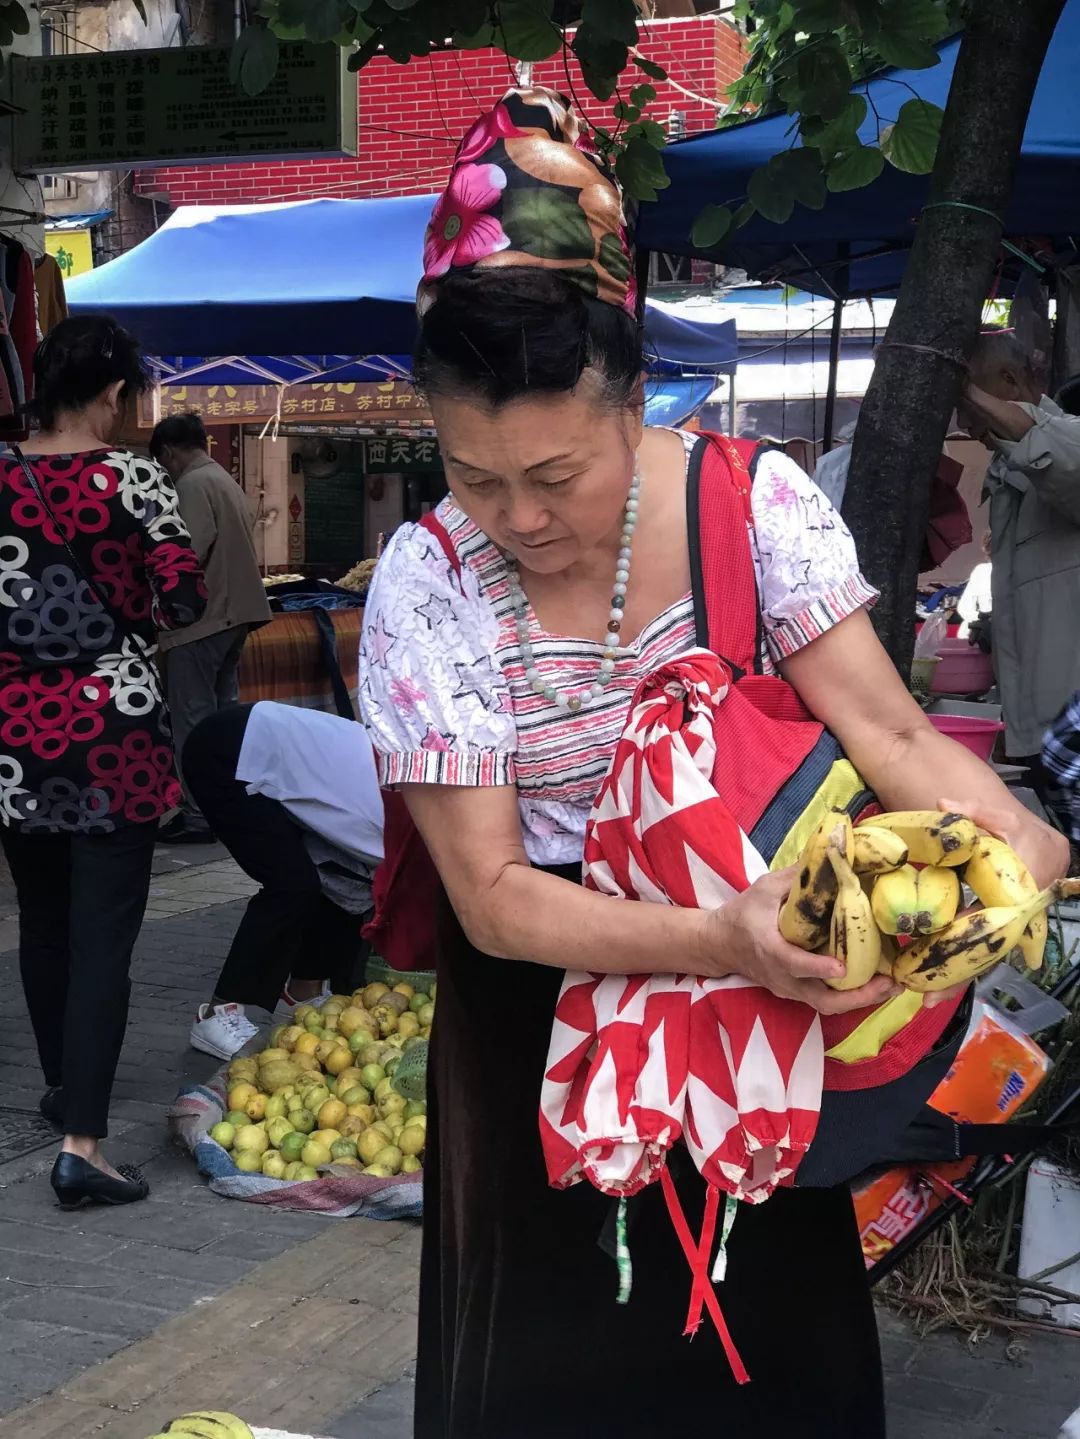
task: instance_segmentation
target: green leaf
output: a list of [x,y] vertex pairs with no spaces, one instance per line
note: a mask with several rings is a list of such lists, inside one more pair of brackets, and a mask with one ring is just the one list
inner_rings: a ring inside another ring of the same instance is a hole
[[907,69],[919,69],[930,68],[939,62],[940,57],[936,48],[924,39],[883,31],[874,37],[873,47],[886,64]]
[[732,222],[732,230],[742,228],[757,213],[756,208],[751,201],[747,200],[735,211]]
[[598,35],[593,31],[583,27],[578,29],[571,44],[571,48],[581,64],[583,74],[590,91],[600,100],[607,102],[616,91],[621,73],[627,64],[628,51],[626,46]]
[[837,0],[798,0],[790,7],[793,13],[791,23],[797,30],[812,34],[834,32],[842,22]]
[[657,92],[652,85],[643,83],[633,86],[630,92],[630,103],[640,109],[655,100]]
[[880,147],[886,158],[894,167],[907,173],[926,174],[932,170],[939,142],[943,111],[932,103],[918,99],[911,99],[901,107],[895,124],[886,128],[880,140]]
[[599,246],[598,257],[601,264],[616,281],[625,281],[629,278],[631,266],[630,259],[619,239],[615,235],[607,234],[602,239]]
[[645,139],[650,145],[659,150],[663,148],[667,142],[667,135],[665,129],[658,121],[645,117],[629,127],[625,133],[628,139],[636,135]]
[[388,5],[393,11],[406,11],[414,7],[418,2],[418,0],[384,0],[384,3]]
[[638,13],[634,0],[584,0],[582,7],[582,25],[609,39],[630,47],[637,44],[637,19]]
[[230,74],[235,84],[239,84],[245,93],[252,96],[261,93],[272,81],[277,71],[279,52],[278,38],[264,25],[255,22],[245,27],[235,41],[230,54]]
[[616,161],[616,174],[620,182],[631,196],[640,200],[654,200],[658,191],[670,185],[659,152],[644,139],[635,137],[628,142]]
[[501,221],[515,248],[525,249],[538,258],[557,260],[571,260],[591,257],[595,248],[595,241],[586,216],[574,197],[569,192],[553,187],[541,186],[507,190],[503,193]]
[[862,188],[876,180],[884,167],[885,159],[880,149],[874,146],[857,145],[850,149],[841,152],[829,163],[826,174],[826,182],[828,190],[835,193]]
[[312,43],[325,43],[331,41],[341,28],[345,20],[338,0],[308,0],[302,8],[304,13],[307,38]]
[[596,98],[604,102],[609,101],[616,91],[618,84],[618,75],[614,75],[598,70],[594,67],[584,62],[580,62],[583,76],[590,91]]
[[797,202],[808,208],[819,209],[823,207],[827,196],[826,185],[820,155],[816,150],[800,147],[788,151],[773,159],[778,164],[787,178]]
[[756,211],[772,223],[786,223],[793,212],[795,204],[794,187],[773,160],[752,173],[748,183],[748,195]]
[[732,211],[725,205],[711,204],[705,207],[697,216],[692,227],[691,238],[693,245],[700,250],[709,250],[719,245],[731,230],[733,218]]
[[527,61],[537,61],[550,58],[561,49],[563,42],[562,30],[551,20],[552,0],[504,0],[499,7],[496,31],[496,44],[512,57]]
[[[23,6],[15,0],[15,3],[10,3],[3,7],[3,19],[10,28],[14,35],[22,36],[28,34],[30,29],[30,20]],[[145,25],[147,22],[145,11],[140,0],[135,0]]]
[[816,116],[804,118],[799,127],[804,145],[811,146],[826,155],[851,147],[867,114],[867,103],[864,97],[858,94],[849,94],[844,109],[835,118],[825,121]]
[[364,14],[370,7],[372,0],[347,0],[353,10],[359,14]]
[[634,55],[633,60],[634,64],[645,74],[655,81],[662,82],[667,79],[667,71],[657,63],[641,55]]
[[376,31],[358,47],[349,57],[347,65],[348,70],[354,73],[358,72],[378,53],[380,40]]
[[494,26],[490,24],[484,24],[478,30],[471,32],[453,32],[453,43],[456,48],[462,50],[485,49],[494,47],[497,43]]

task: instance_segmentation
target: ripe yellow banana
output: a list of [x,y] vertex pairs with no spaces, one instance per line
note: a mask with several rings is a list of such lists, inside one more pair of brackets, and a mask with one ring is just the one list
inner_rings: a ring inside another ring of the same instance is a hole
[[955,870],[931,866],[916,870],[908,864],[899,869],[877,876],[872,891],[872,906],[875,919],[880,929],[887,934],[930,934],[942,929],[954,919],[960,902],[961,890],[959,878]]
[[[1004,841],[989,835],[980,835],[975,851],[964,869],[964,879],[984,906],[1018,904],[1038,893],[1038,887],[1024,863]],[[1048,930],[1046,912],[1040,912],[1032,918],[1017,946],[1028,969],[1035,970],[1041,968]]]
[[853,867],[858,875],[874,875],[886,873],[899,868],[907,863],[909,855],[907,846],[901,836],[889,830],[874,826],[872,821],[854,830],[854,850]]
[[978,840],[978,830],[972,821],[958,814],[948,814],[932,811],[892,812],[874,816],[867,822],[868,826],[887,830],[901,838],[908,847],[910,861],[919,864],[953,867],[965,863],[973,853]]
[[165,1433],[170,1436],[179,1435],[195,1436],[195,1439],[253,1439],[252,1432],[247,1424],[234,1414],[222,1411],[197,1411],[174,1419],[165,1426]]
[[837,892],[836,876],[828,858],[830,850],[838,850],[849,862],[853,856],[853,833],[850,819],[844,811],[830,811],[808,840],[799,863],[799,871],[792,889],[780,911],[779,925],[782,935],[791,943],[810,951],[818,949],[829,937],[829,922],[833,901]]
[[937,991],[973,980],[1005,958],[1018,943],[1032,918],[1050,905],[1080,893],[1080,880],[1063,880],[1013,906],[1000,906],[972,911],[959,917],[943,931],[915,942],[901,952],[893,968],[894,977],[906,987],[923,992]]
[[845,964],[846,972],[842,978],[825,980],[832,987],[839,990],[854,989],[868,983],[878,970],[882,952],[881,935],[874,920],[871,904],[854,870],[842,852],[835,848],[827,850],[829,862],[835,874],[838,890],[831,917],[828,951]]

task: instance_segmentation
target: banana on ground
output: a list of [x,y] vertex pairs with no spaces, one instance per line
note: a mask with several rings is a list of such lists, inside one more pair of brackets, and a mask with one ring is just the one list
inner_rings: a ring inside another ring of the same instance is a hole
[[908,847],[900,835],[873,825],[872,821],[854,830],[854,848],[853,867],[858,875],[874,875],[886,873],[899,868],[908,862],[909,854]]
[[895,935],[931,934],[945,927],[955,918],[961,897],[960,881],[956,870],[935,866],[926,866],[920,871],[907,864],[897,870],[878,876],[873,885],[872,902],[875,920],[884,933]]
[[[964,880],[984,906],[993,907],[1019,904],[1038,893],[1037,884],[1025,865],[1008,844],[993,836],[981,834],[973,854],[964,868]],[[1041,912],[1032,917],[1017,946],[1027,968],[1034,971],[1041,967],[1048,931],[1047,913]]]
[[842,978],[825,980],[832,987],[839,990],[855,989],[865,984],[877,973],[882,954],[881,935],[875,922],[871,904],[853,868],[841,851],[831,847],[827,853],[837,881],[837,896],[832,908],[828,951],[845,964],[845,973]]
[[959,814],[930,810],[922,811],[892,812],[873,816],[866,826],[889,831],[907,844],[909,861],[918,864],[952,867],[965,863],[973,854],[979,837],[977,828],[971,820]]
[[939,933],[916,941],[902,951],[893,965],[894,978],[906,987],[923,992],[934,992],[971,981],[1007,957],[1019,942],[1031,920],[1052,904],[1080,893],[1080,880],[1061,880],[1017,905],[984,908],[964,914]]
[[248,1425],[236,1415],[225,1411],[197,1411],[174,1419],[165,1426],[164,1434],[170,1436],[192,1436],[196,1439],[253,1439],[252,1432]]
[[850,864],[853,857],[853,832],[849,816],[844,811],[830,811],[808,840],[801,857],[795,882],[779,914],[779,929],[788,942],[810,951],[820,948],[829,936],[829,923],[833,902],[837,893],[837,878],[828,857],[830,850],[841,852]]

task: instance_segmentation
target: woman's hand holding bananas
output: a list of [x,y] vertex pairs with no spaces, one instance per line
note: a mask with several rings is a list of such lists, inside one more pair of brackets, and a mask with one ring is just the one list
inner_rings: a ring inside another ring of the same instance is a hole
[[1017,813],[1011,809],[972,805],[944,798],[938,802],[941,809],[955,811],[968,815],[980,829],[1004,841],[1023,862],[1039,890],[1066,876],[1070,861],[1070,848],[1065,836],[1026,810]]
[[[1051,877],[1045,889],[1011,844],[987,831],[994,822],[1015,823],[1011,813],[967,817],[953,807],[947,810],[885,813],[854,829],[845,813],[830,812],[808,841],[779,915],[780,935],[799,948],[837,956],[843,963],[842,975],[823,975],[825,983],[852,994],[864,992],[867,975],[886,973],[901,985],[939,1002],[1014,953],[1031,969],[1039,968],[1047,935],[1046,908],[1080,891],[1080,882]],[[1036,848],[1042,876],[1061,859],[1050,847]],[[973,891],[981,905],[958,914],[962,881]]]
[[830,987],[830,982],[842,981],[846,972],[844,963],[829,954],[815,954],[783,937],[778,926],[780,911],[798,878],[798,867],[763,876],[741,894],[707,917],[708,950],[715,958],[708,970],[717,974],[738,973],[779,996],[799,1000],[828,1015],[880,1004],[899,990],[889,976],[877,975],[859,987],[842,991]]

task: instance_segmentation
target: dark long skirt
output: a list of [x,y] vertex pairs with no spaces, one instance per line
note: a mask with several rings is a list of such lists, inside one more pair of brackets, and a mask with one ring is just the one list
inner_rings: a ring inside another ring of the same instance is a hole
[[[707,1317],[693,1341],[683,1336],[692,1279],[656,1184],[632,1204],[633,1291],[628,1306],[617,1306],[615,1263],[598,1243],[613,1202],[585,1183],[560,1193],[547,1186],[537,1122],[541,1081],[561,972],[543,966],[497,960],[472,948],[449,911],[443,917],[436,1027],[431,1058],[415,1439],[613,1439],[618,1436],[684,1432],[735,1439],[883,1439],[885,1432],[880,1361],[875,1321],[848,1190],[783,1190],[762,1207],[741,1206],[730,1239],[727,1277],[716,1292],[752,1382],[740,1387],[733,1380],[716,1333]],[[705,1185],[689,1164],[678,1184],[693,1233],[701,1229]]]

